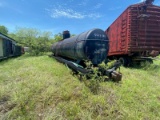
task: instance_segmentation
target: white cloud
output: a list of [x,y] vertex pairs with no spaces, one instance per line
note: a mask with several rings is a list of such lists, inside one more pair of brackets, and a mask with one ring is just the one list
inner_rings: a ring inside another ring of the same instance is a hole
[[95,9],[97,9],[101,7],[102,5],[101,3],[97,3],[94,8],[93,6],[92,8],[94,9],[91,9],[88,5],[89,0],[83,0],[78,3],[80,4],[76,4],[73,2],[75,2],[74,0],[70,0],[68,1],[72,3],[69,3],[61,4],[61,2],[57,2],[52,6],[50,6],[52,7],[48,9],[44,9],[49,13],[50,17],[55,18],[63,18],[78,19],[83,19],[87,18],[96,19],[102,17],[102,15],[97,12],[95,12]]
[[70,18],[79,19],[90,18],[94,19],[102,17],[101,16],[101,15],[97,13],[88,13],[88,14],[81,12],[74,11],[73,9],[69,9],[59,8],[55,8],[50,10],[48,9],[45,10],[49,12],[49,13],[52,18],[59,18],[63,17]]
[[64,17],[71,18],[81,19],[84,18],[84,15],[75,11],[74,11],[71,9],[56,9],[58,8],[50,10],[46,9],[50,14],[51,17],[54,18]]

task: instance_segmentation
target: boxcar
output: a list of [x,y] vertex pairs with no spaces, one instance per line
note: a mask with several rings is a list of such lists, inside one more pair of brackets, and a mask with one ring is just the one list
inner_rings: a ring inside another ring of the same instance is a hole
[[124,65],[128,65],[132,60],[151,56],[154,57],[158,55],[160,51],[160,6],[157,6],[152,4],[153,0],[145,0],[147,1],[141,3],[132,5],[127,8],[107,29],[106,31],[105,31],[108,36],[110,41],[110,45],[109,52],[108,54],[109,58],[116,58],[121,60],[123,64]]
[[0,60],[7,58],[16,56],[20,56],[22,53],[22,47],[17,45],[17,43],[11,38],[1,33],[0,34]]

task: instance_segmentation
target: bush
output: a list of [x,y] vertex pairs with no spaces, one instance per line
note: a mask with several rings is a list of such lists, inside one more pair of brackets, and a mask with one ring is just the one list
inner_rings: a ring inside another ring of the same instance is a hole
[[51,45],[53,41],[52,41],[50,37],[51,37],[52,33],[47,31],[48,32],[42,32],[36,29],[30,28],[17,28],[16,32],[14,34],[10,34],[10,38],[11,37],[17,41],[21,46],[25,47],[29,47],[29,55],[35,56],[42,55],[45,53],[50,51]]
[[30,55],[36,56],[40,55],[44,55],[43,54],[50,51],[51,45],[50,40],[49,42],[48,38],[42,37],[40,37],[35,39],[29,44],[31,45],[27,45],[30,47],[30,52],[29,50]]

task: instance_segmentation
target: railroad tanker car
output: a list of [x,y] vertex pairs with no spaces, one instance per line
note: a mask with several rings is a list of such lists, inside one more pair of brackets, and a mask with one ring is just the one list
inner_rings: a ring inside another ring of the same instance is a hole
[[[91,62],[93,66],[98,67],[98,65],[104,61],[107,57],[108,52],[109,48],[109,42],[108,38],[103,30],[99,29],[93,29],[86,32],[84,32],[76,36],[72,37],[70,37],[69,31],[64,31],[63,34],[63,40],[53,44],[51,48],[54,56],[57,60],[68,65],[69,67],[75,71],[77,71],[86,74],[91,71],[84,67],[86,67],[85,60],[87,60]],[[117,64],[108,70],[103,69],[101,72],[103,74],[115,79],[117,81],[121,80],[121,74],[115,71],[120,65],[121,64]]]
[[23,48],[21,46],[17,45],[17,43],[11,38],[1,33],[0,34],[0,60],[1,60],[11,57],[20,56],[23,52],[24,54]]
[[79,35],[69,38],[70,36],[65,33],[64,36],[64,40],[61,41],[54,44],[53,44],[52,48],[52,52],[57,56],[65,57],[66,58],[79,61],[79,62],[83,60],[90,60],[94,65],[98,65],[99,64],[106,59],[108,52],[109,47],[108,46],[109,41],[103,30],[99,29],[92,29]]
[[145,0],[147,1],[141,3],[132,5],[127,8],[107,29],[105,32],[108,36],[110,41],[109,47],[110,46],[108,57],[111,59],[120,59],[120,60],[124,66],[126,66],[132,62],[134,60],[140,60],[138,61],[145,60],[150,60],[146,57],[152,56],[150,57],[154,57],[158,55],[160,51],[160,6],[153,5],[154,0]]

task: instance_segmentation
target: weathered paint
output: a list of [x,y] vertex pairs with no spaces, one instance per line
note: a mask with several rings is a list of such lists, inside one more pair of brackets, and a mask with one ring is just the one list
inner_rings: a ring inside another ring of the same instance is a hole
[[99,29],[91,29],[91,30],[84,32],[76,36],[69,38],[63,40],[53,44],[52,47],[52,52],[57,56],[65,57],[66,58],[76,60],[90,60],[94,65],[98,65],[99,64],[103,61],[104,61],[107,56],[108,50],[108,38],[103,30]]
[[106,31],[107,36],[108,35],[110,42],[109,56],[120,55],[131,55],[137,53],[142,55],[144,52],[146,56],[146,53],[150,54],[153,50],[155,51],[159,51],[160,53],[160,6],[156,6],[151,4],[146,6],[145,5],[144,3],[139,3],[141,4],[137,4],[129,6],[111,25]]
[[0,40],[0,57],[3,57],[3,41],[1,37]]
[[24,51],[21,46],[16,45],[16,42],[11,38],[1,33],[0,34],[0,60],[14,56],[20,56],[23,52],[24,54]]

